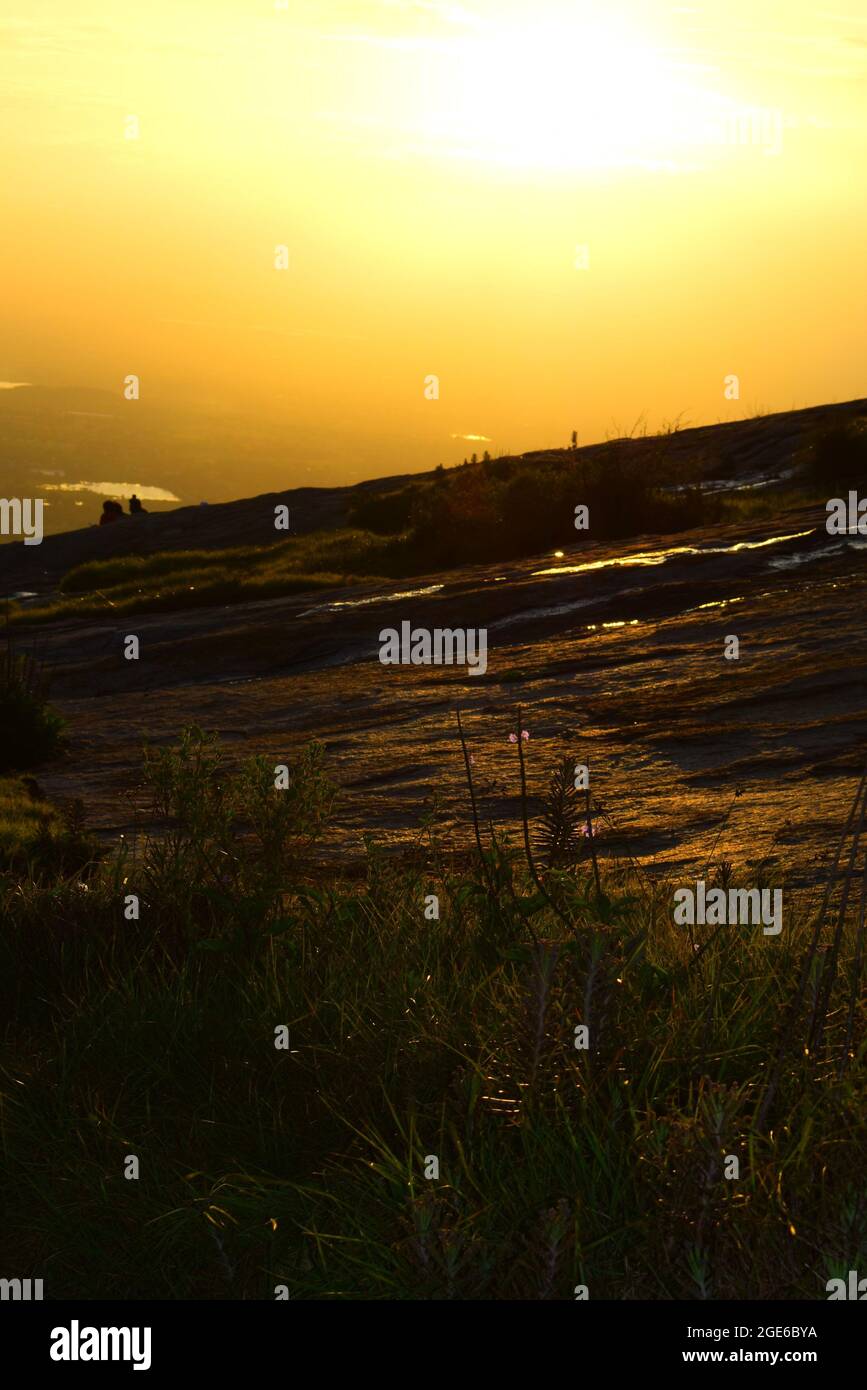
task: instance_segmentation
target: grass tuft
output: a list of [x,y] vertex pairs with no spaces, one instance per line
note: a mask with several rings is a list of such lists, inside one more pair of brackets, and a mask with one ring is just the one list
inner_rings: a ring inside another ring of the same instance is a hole
[[[0,1203],[7,1266],[45,1275],[50,1298],[273,1298],[280,1284],[296,1299],[572,1299],[575,1285],[588,1284],[591,1298],[817,1299],[830,1275],[867,1264],[865,1014],[862,990],[850,1037],[835,985],[820,1049],[806,1052],[802,1026],[782,1029],[816,914],[810,902],[791,897],[784,934],[771,940],[754,927],[681,929],[672,924],[672,888],[605,858],[605,832],[594,814],[596,850],[544,868],[498,833],[480,829],[475,857],[453,854],[432,822],[415,855],[397,861],[370,844],[361,873],[315,870],[310,854],[336,803],[321,747],[299,748],[280,791],[263,759],[233,769],[216,741],[193,729],[175,749],[149,752],[143,769],[153,797],[152,831],[132,848],[80,873],[0,875],[0,995],[6,1047],[0,1090],[5,1176]],[[757,1125],[771,1058],[782,1057],[769,1125]],[[842,981],[855,948],[849,926],[837,944]],[[733,882],[731,865],[708,865],[707,882]],[[126,1155],[140,1157],[141,1180],[124,1181]],[[525,777],[545,788],[528,748]],[[574,1047],[576,1024],[590,1028],[588,1048]],[[729,1155],[739,1159],[738,1179],[723,1176]],[[424,911],[435,893],[440,915]]]

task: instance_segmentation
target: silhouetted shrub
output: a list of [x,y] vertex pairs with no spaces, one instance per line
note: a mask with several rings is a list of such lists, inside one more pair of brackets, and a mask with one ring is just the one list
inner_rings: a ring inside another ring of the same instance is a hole
[[804,471],[810,482],[829,494],[864,484],[867,479],[867,421],[860,420],[843,424],[832,425],[817,436],[807,450]]
[[0,772],[27,768],[45,760],[60,748],[64,720],[47,704],[47,679],[36,661],[29,656],[16,654],[8,647],[0,669]]
[[395,534],[406,527],[420,488],[427,488],[427,484],[415,484],[396,491],[369,494],[358,499],[351,508],[350,524],[381,534]]

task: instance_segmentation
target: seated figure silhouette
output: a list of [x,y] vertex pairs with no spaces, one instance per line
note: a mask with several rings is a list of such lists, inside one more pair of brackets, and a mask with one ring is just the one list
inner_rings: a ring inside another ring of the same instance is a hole
[[107,499],[103,505],[103,510],[101,515],[99,525],[109,524],[118,520],[124,516],[123,509],[120,503],[113,500]]
[[140,501],[136,494],[132,494],[129,500],[129,514],[132,515],[147,514]]

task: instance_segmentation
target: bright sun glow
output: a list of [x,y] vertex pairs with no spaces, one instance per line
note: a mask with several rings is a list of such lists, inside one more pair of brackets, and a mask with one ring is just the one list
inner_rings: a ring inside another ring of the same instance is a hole
[[[341,482],[459,463],[469,453],[512,453],[621,436],[642,418],[651,431],[678,417],[691,425],[865,394],[867,203],[855,172],[867,164],[867,8],[784,0],[366,0],[151,0],[140,6],[110,0],[8,0],[0,27],[4,184],[16,189],[3,211],[4,256],[16,272],[4,281],[0,410],[19,411],[25,383],[116,391],[129,371],[145,382],[142,411],[219,405],[221,464],[205,436],[187,441],[234,497],[285,485]],[[43,476],[58,485],[105,477],[154,481],[142,452],[86,449],[74,470],[48,445]],[[119,405],[71,398],[68,423],[98,438]],[[50,491],[56,515],[83,493]],[[429,373],[443,383],[436,404],[422,393]],[[740,399],[723,394],[730,374],[738,374]],[[254,448],[249,420],[262,426]]]
[[642,165],[649,167],[673,165],[685,146],[714,141],[714,127],[724,107],[719,98],[691,83],[690,76],[633,29],[619,29],[604,19],[586,17],[546,25],[536,19],[525,27],[476,32],[440,45],[427,88],[420,99],[424,107],[414,131],[428,153],[530,168],[566,169]]

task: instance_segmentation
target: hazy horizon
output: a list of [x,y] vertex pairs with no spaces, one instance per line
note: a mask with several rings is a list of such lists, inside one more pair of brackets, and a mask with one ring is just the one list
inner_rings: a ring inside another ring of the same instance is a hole
[[[244,6],[235,0],[199,7],[158,0],[141,13],[90,0],[72,18],[58,0],[13,6],[0,28],[7,186],[16,191],[5,220],[5,257],[15,267],[5,297],[0,380],[114,393],[134,432],[146,406],[194,420],[203,414],[256,422],[264,437],[252,473],[284,487],[448,466],[473,452],[512,453],[564,445],[575,428],[582,444],[675,420],[694,425],[864,396],[867,209],[853,174],[867,155],[867,17],[797,3],[730,4],[723,14],[702,5],[361,0],[355,3]],[[250,457],[225,462],[220,488],[250,494]],[[127,375],[139,376],[140,401],[123,400]],[[428,377],[439,378],[439,399],[424,396]],[[739,377],[739,396],[725,395],[730,376]]]

